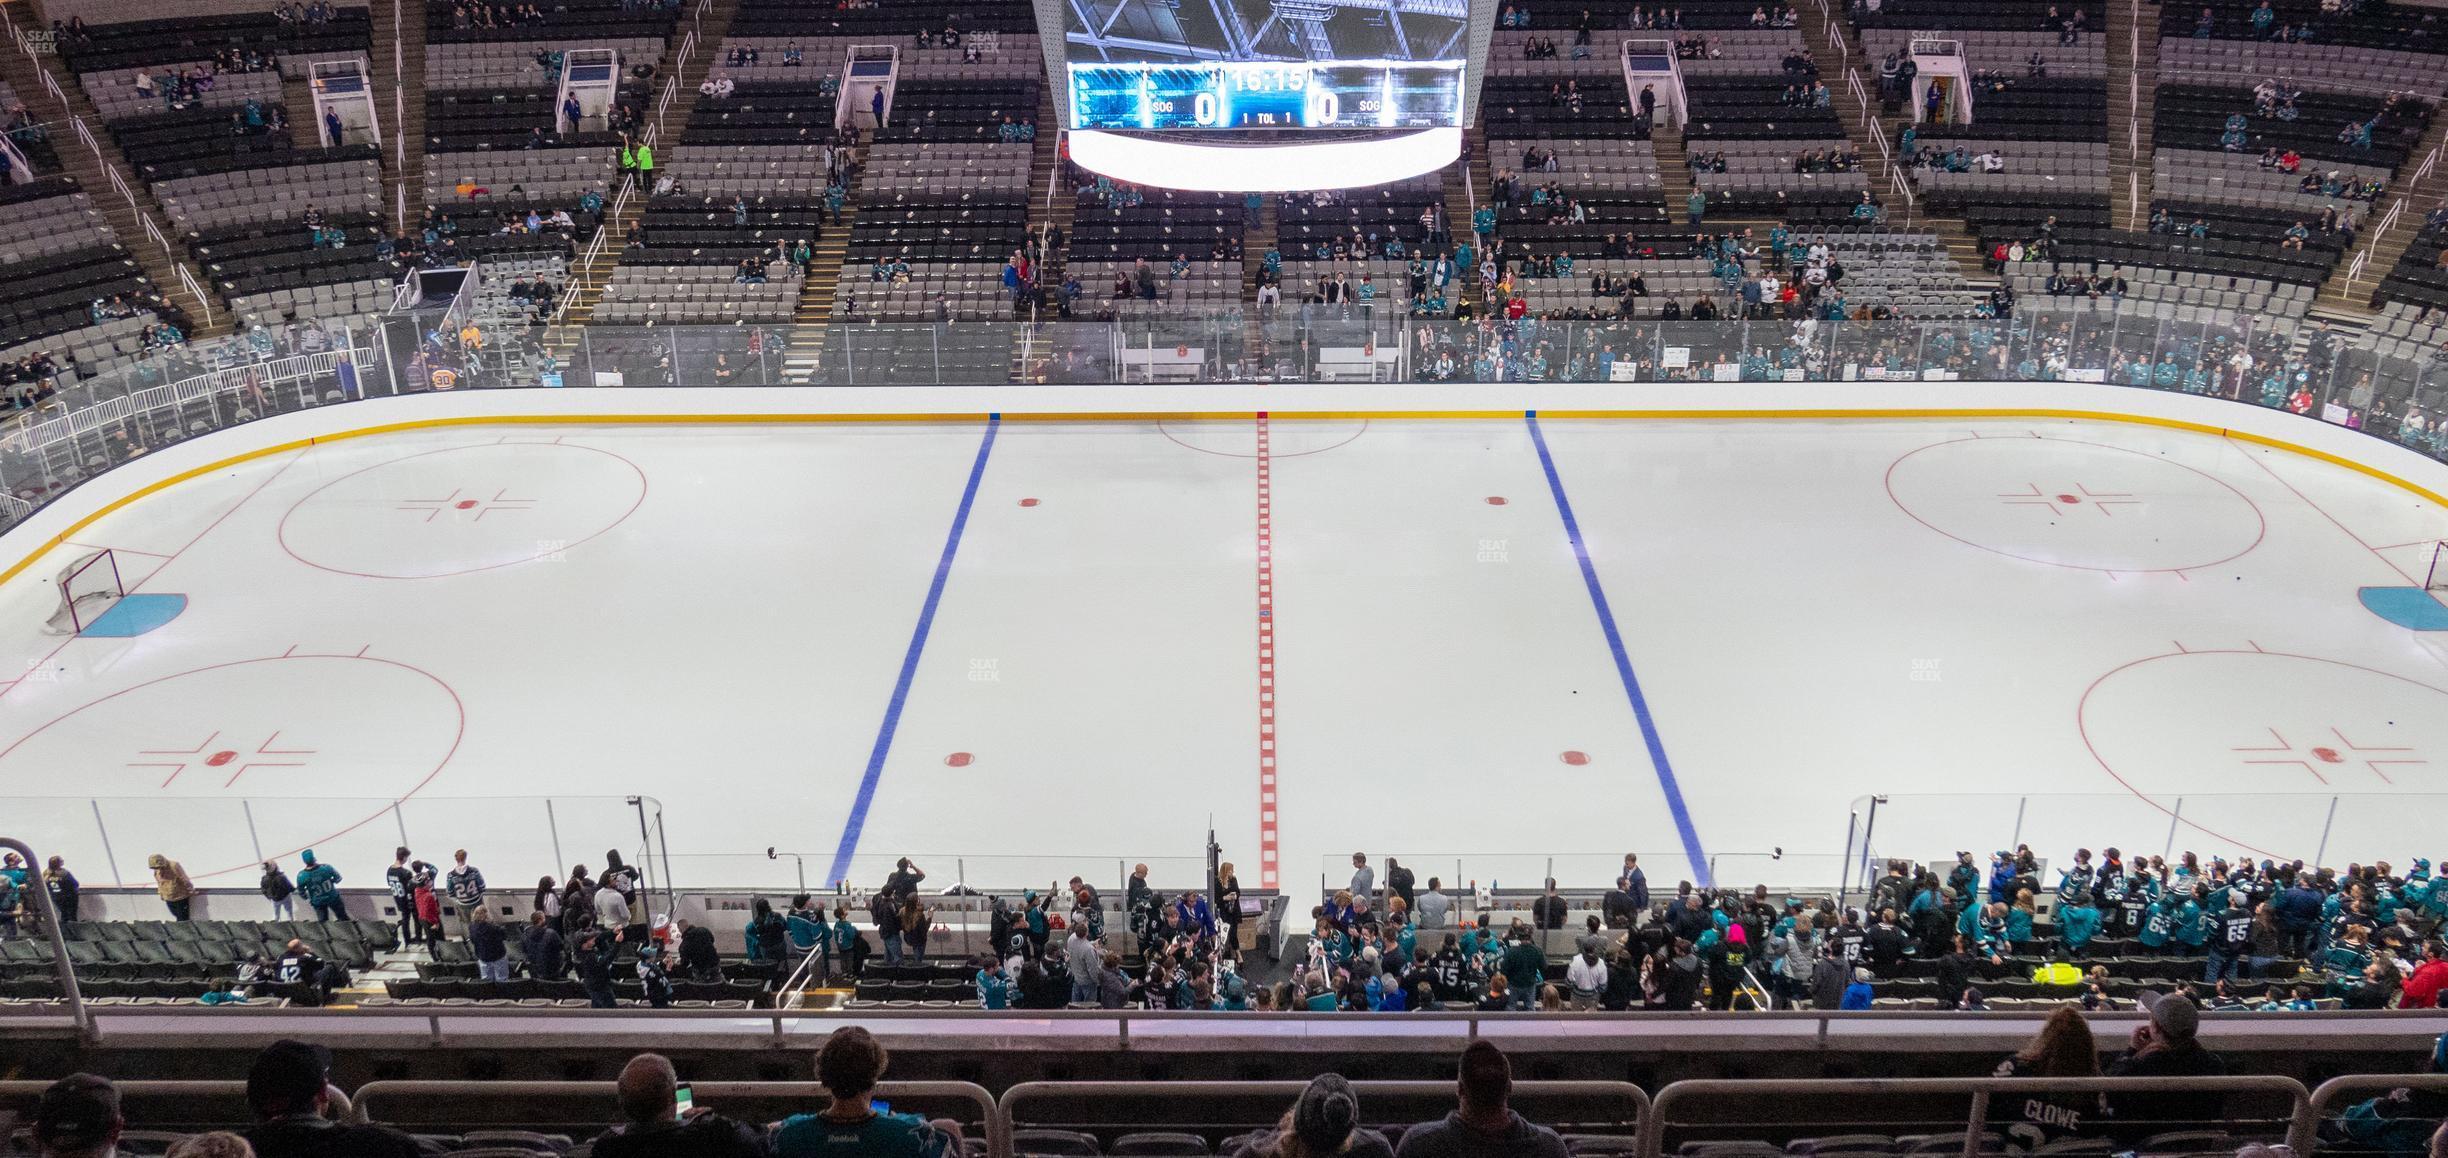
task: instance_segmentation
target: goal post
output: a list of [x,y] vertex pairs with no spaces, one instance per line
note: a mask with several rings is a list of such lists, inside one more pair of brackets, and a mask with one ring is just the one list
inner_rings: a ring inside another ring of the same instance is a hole
[[2448,592],[2448,541],[2434,542],[2428,562],[2424,585],[2426,590],[2433,592]]
[[126,593],[113,550],[103,549],[89,552],[74,559],[57,573],[55,584],[58,595],[58,608],[45,625],[46,633],[56,635],[78,635]]

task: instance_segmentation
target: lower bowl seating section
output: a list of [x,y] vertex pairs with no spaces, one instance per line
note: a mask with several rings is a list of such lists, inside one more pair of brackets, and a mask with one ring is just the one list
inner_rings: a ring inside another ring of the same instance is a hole
[[[953,321],[1004,320],[1012,317],[1012,295],[1002,282],[1003,259],[910,261],[906,275],[877,277],[871,261],[851,260],[842,267],[835,300],[834,317],[911,321],[936,321],[947,315]],[[1094,297],[1096,288],[1083,280],[1087,296]]]
[[524,42],[557,45],[572,37],[611,37],[659,41],[668,37],[680,5],[659,0],[643,4],[630,0],[556,0],[555,4],[533,6],[533,15],[522,19],[513,11],[509,20],[500,19],[507,6],[488,3],[433,3],[425,7],[425,35],[428,46]]
[[[1011,127],[1035,114],[1041,86],[1035,81],[904,80],[897,84],[886,127],[875,130],[868,153],[867,178],[845,253],[834,316],[889,320],[960,320],[1009,317],[1017,303],[1000,279],[1002,269],[1027,243],[1029,196],[1027,158],[1034,146],[1013,140]],[[986,381],[1009,377],[1009,348]]]
[[[1582,312],[1599,316],[1615,316],[1625,299],[1611,288],[1618,278],[1628,284],[1637,275],[1647,296],[1633,300],[1634,315],[1654,318],[1665,301],[1674,301],[1686,309],[1706,294],[1724,302],[1726,286],[1713,275],[1708,260],[1678,256],[1652,259],[1577,259],[1572,277],[1516,277],[1516,291],[1534,312]],[[1596,278],[1607,278],[1607,288],[1599,288]]]
[[1243,295],[1246,209],[1241,195],[1152,189],[1115,191],[1101,199],[1092,180],[1075,204],[1066,253],[1065,275],[1080,284],[1080,301],[1075,308],[1086,316],[1128,316],[1186,308],[1208,311],[1238,305]]
[[803,279],[798,267],[784,262],[770,266],[762,283],[742,282],[733,266],[704,264],[643,264],[633,258],[616,268],[594,309],[593,322],[610,325],[667,324],[719,325],[736,323],[767,324],[787,322],[795,312]]
[[[2264,292],[2267,299],[2301,303],[2307,294],[2287,287],[2315,288],[2327,277],[2335,255],[2317,250],[2291,250],[2267,243],[2075,227],[2060,229],[2036,261],[2060,263],[2069,269],[2122,268],[2130,284],[2133,270],[2142,267],[2204,276],[2176,285],[2216,291],[2222,295],[2218,302],[2182,303],[2180,293],[2177,320],[2197,320],[2183,311],[2240,310],[2250,281],[2277,287]],[[1986,236],[1984,246],[2006,239],[2001,233]],[[2231,306],[2223,295],[2232,292],[2240,296]]]
[[63,37],[59,53],[74,72],[81,74],[211,59],[219,52],[241,56],[323,58],[367,54],[370,40],[370,12],[365,6],[325,7],[317,10],[321,18],[281,19],[268,9],[248,12],[194,12],[157,20],[85,25],[82,36]]
[[2226,326],[2254,318],[2301,317],[2312,303],[2312,285],[2278,282],[2260,278],[2082,261],[2010,262],[2003,273],[2007,284],[2024,307],[2051,310],[2086,310],[2185,323],[2205,322]]
[[[2396,377],[2403,379],[2419,375],[2428,383],[2437,383],[2441,362],[2448,357],[2448,290],[2433,288],[2425,296],[2410,300],[2388,300],[2382,307],[2380,316],[2361,338],[2364,351],[2383,359],[2395,360]],[[2434,426],[2431,435],[2433,452],[2448,446],[2448,434]],[[2390,285],[2383,288],[2383,293],[2423,294],[2423,289]]]
[[922,195],[946,196],[980,194],[1002,197],[1027,195],[1034,147],[1025,143],[958,144],[930,143],[880,143],[868,150],[861,182],[861,194],[868,199],[897,199]]
[[[69,350],[84,342],[109,349],[117,334],[97,328],[107,320],[96,313],[95,302],[116,303],[128,313],[114,329],[140,328],[152,320],[135,316],[158,300],[153,286],[72,177],[58,176],[0,189],[0,361],[16,361],[28,352]],[[77,360],[90,373],[109,367],[90,364],[81,355]]]
[[[2448,29],[2442,29],[2424,4],[2367,3],[2335,6],[2316,0],[2273,0],[2265,17],[2255,12],[2264,6],[2252,0],[2225,0],[2221,3],[2168,6],[2159,15],[2160,34],[2170,42],[2186,37],[2210,44],[2271,48],[2314,48],[2329,50],[2329,59],[2357,60],[2350,54],[2358,50],[2405,49],[2436,52],[2448,48]],[[2435,73],[2431,84],[2405,87],[2437,88]]]
[[297,152],[291,164],[200,175],[157,182],[153,191],[182,233],[196,233],[270,222],[296,223],[312,210],[329,219],[380,216],[380,166],[369,147],[349,147],[341,149]]
[[198,259],[200,271],[222,290],[244,321],[266,324],[388,307],[389,287],[404,270],[380,250],[386,236],[377,152],[371,144],[262,155],[272,163],[155,180],[152,187]]
[[[613,35],[574,31],[570,38],[547,41],[501,41],[470,43],[435,43],[426,50],[425,83],[429,96],[438,91],[515,92],[558,89],[558,57],[569,49],[606,48],[616,50],[625,81],[636,79],[639,67],[656,65],[664,54],[664,35]],[[448,9],[431,5],[429,12]]]
[[1898,232],[1872,228],[1843,228],[1824,230],[1800,230],[1796,236],[1807,245],[1825,245],[1844,271],[1841,294],[1849,310],[1885,308],[1900,316],[1923,318],[1967,316],[1983,296],[1968,282],[1941,240],[1935,234]]
[[[2181,32],[2169,32],[2159,45],[2158,75],[2161,83],[2246,90],[2267,78],[2284,77],[2307,90],[2358,93],[2402,91],[2436,94],[2440,87],[2441,58],[2431,53],[2399,50],[2395,47],[2354,47],[2341,45],[2192,38]],[[2199,11],[2199,6],[2171,5],[2162,11],[2167,20],[2183,19]]]
[[[1918,156],[1927,162],[1913,172],[1918,191],[1942,212],[1991,203],[2045,204],[2056,200],[2075,205],[2105,205],[2109,198],[2110,155],[2106,142],[2006,140],[1970,135],[1958,137],[1919,140]],[[1980,157],[1993,153],[2004,165],[1999,171],[1985,171]],[[1964,132],[1972,135],[1986,125],[1969,126]]]
[[[2294,174],[2264,163],[2260,157],[2250,154],[2162,148],[2153,153],[2153,190],[2155,198],[2188,203],[2231,206],[2262,211],[2265,216],[2317,222],[2325,211],[2361,219],[2370,215],[2374,202],[2359,192],[2371,182],[2387,183],[2392,174],[2384,167],[2340,162],[2302,162]],[[2316,187],[2333,172],[2342,185],[2351,181],[2358,191],[2354,196],[2306,190],[2307,178]]]
[[[2040,55],[2043,73],[2047,78],[2102,80],[2107,73],[2105,36],[2081,34],[2072,45],[2065,44],[2060,31],[1967,30],[1945,33],[1959,41],[1968,69],[1975,75],[1985,72],[2008,78],[2033,78],[2032,55]],[[1913,31],[1898,27],[1864,27],[1860,33],[1863,50],[1873,64],[1892,53],[1908,51]],[[2041,22],[2036,20],[2026,28],[2037,28]],[[1976,119],[1983,119],[1976,106]]]
[[1688,122],[1685,127],[1688,148],[1699,149],[1703,140],[1755,139],[1760,140],[1845,139],[1845,129],[1831,107],[1818,106],[1815,95],[1801,93],[1802,86],[1819,83],[1806,76],[1753,75],[1686,79]]
[[1850,217],[1872,186],[1860,158],[1848,142],[1819,139],[1778,141],[1738,139],[1707,142],[1709,148],[1691,153],[1693,185],[1706,194],[1713,209],[1737,217],[1771,215],[1797,221],[1833,221]]
[[530,208],[576,208],[589,192],[610,201],[610,183],[616,171],[616,145],[527,150],[429,153],[426,162],[425,203],[439,210],[470,206],[491,212],[520,211]]
[[2402,327],[2391,333],[2392,337],[2411,338],[2417,346],[2432,350],[2442,349],[2439,338],[2448,336],[2434,332],[2431,327],[2448,321],[2448,214],[2435,210],[2384,278],[2375,296],[2375,302],[2388,305],[2391,318],[2424,316],[2423,326],[2419,331]]
[[[582,124],[577,132],[568,132],[555,105],[556,89],[548,88],[482,90],[429,90],[426,99],[426,137],[429,151],[539,150],[558,147],[618,148],[619,134],[597,118]],[[631,116],[649,100],[649,91],[643,83],[633,81],[622,84],[617,104]]]
[[[2284,117],[2281,105],[2264,115],[2251,88],[2162,84],[2157,94],[2153,133],[2156,147],[2204,151],[2240,152],[2256,156],[2269,149],[2298,151],[2308,165],[2331,161],[2396,169],[2427,129],[2431,110],[2419,101],[2303,90],[2293,98],[2294,118]],[[2368,145],[2364,142],[2357,126],[2369,127]]]
[[[88,1000],[136,1004],[190,1004],[207,992],[226,992],[240,985],[241,970],[249,961],[279,959],[290,940],[300,940],[322,960],[353,970],[370,966],[378,955],[398,948],[397,931],[388,923],[374,920],[310,921],[113,921],[68,923],[63,931],[82,995]],[[44,939],[0,940],[0,998],[20,1001],[56,999],[57,991],[51,947]],[[297,999],[301,988],[268,982],[244,986],[254,998]]]
[[222,70],[209,60],[187,60],[90,72],[79,75],[79,81],[104,121],[196,108],[243,109],[250,101],[266,106],[281,102],[282,76],[269,62],[259,71]]
[[153,182],[222,171],[289,163],[295,147],[286,119],[289,113],[283,104],[255,105],[239,110],[196,109],[123,119],[109,123],[109,133],[139,177]]
[[[708,71],[713,77],[728,77],[740,86],[769,83],[815,86],[839,81],[851,46],[880,43],[875,36],[799,35],[741,35],[737,20]],[[1033,25],[1022,30],[966,35],[959,47],[914,44],[911,24],[893,35],[903,76],[965,81],[1034,81],[1044,76],[1044,59]],[[938,33],[942,26],[939,20],[928,29]],[[799,62],[791,63],[794,48]]]
[[[1445,203],[1440,175],[1431,174],[1381,186],[1343,190],[1332,196],[1289,194],[1279,208],[1277,246],[1284,259],[1333,259],[1336,244],[1343,244],[1346,256],[1384,256],[1387,241],[1399,239],[1407,251],[1419,250],[1428,239],[1421,217],[1431,206]],[[1467,232],[1467,222],[1456,226],[1457,235]]]
[[[1611,77],[1621,81],[1622,68],[1618,45],[1625,39],[1641,39],[1641,33],[1611,33],[1603,38],[1594,37],[1586,53],[1576,55],[1569,35],[1553,30],[1521,30],[1498,27],[1492,35],[1486,75],[1490,82],[1500,79],[1530,77],[1558,80],[1576,76],[1586,81]],[[1558,40],[1558,56],[1550,58],[1532,50],[1551,39]],[[1620,20],[1611,27],[1622,27]]]
[[776,146],[682,143],[666,153],[671,171],[677,174],[687,192],[722,197],[819,196],[835,181],[837,161],[832,147],[821,144],[788,144]]

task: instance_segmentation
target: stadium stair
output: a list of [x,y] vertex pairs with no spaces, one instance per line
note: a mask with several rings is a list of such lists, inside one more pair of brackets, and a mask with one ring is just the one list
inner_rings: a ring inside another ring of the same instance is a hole
[[[660,165],[673,158],[699,94],[697,87],[715,59],[725,32],[738,8],[738,0],[715,0],[706,15],[692,24],[687,18],[675,23],[657,77],[678,79],[670,105],[654,116],[652,146]],[[581,261],[572,267],[572,281],[580,287],[577,298],[565,308],[557,354],[565,359],[580,338],[576,328],[591,320],[595,305],[628,251],[624,241],[632,225],[641,219],[651,199],[651,188],[638,188],[615,215],[607,206],[605,247],[590,261]],[[679,56],[680,46],[692,28],[697,36],[686,59]],[[660,100],[660,87],[653,90],[648,101]],[[677,178],[685,185],[688,175],[682,171]]]
[[[1872,193],[1886,211],[1889,229],[1925,229],[1935,234],[1972,285],[1984,291],[1997,285],[1999,277],[1983,268],[1978,240],[1961,218],[1936,218],[1913,206],[1902,205],[1885,171],[1888,162],[1872,135],[1871,124],[1880,110],[1865,110],[1854,98],[1845,73],[1860,73],[1864,92],[1876,93],[1875,64],[1854,34],[1835,19],[1842,7],[1799,4],[1795,6],[1805,43],[1822,66],[1821,80],[1829,86],[1832,96],[1830,106],[1844,127],[1849,143],[1872,173]],[[1680,221],[1690,189],[1687,163],[1679,172],[1661,163],[1670,215]],[[1897,126],[1881,125],[1891,146],[1897,137]]]
[[[2316,308],[2365,312],[2375,307],[2377,290],[2422,229],[2430,208],[2441,204],[2436,178],[2428,192],[2419,192],[2409,184],[2421,159],[2448,144],[2448,116],[2435,113],[2424,137],[2410,150],[2408,163],[2401,171],[2401,183],[2387,194],[2387,200],[2373,205],[2364,217],[2356,245],[2345,252],[2316,297]],[[2375,228],[2391,201],[2403,202],[2405,207],[2392,227],[2383,233]],[[2359,252],[2369,253],[2360,277],[2350,281],[2347,272]]]
[[864,177],[864,146],[854,149],[860,163],[853,168],[840,222],[819,233],[813,248],[813,269],[802,282],[802,291],[785,355],[784,382],[806,385],[821,376],[824,349],[837,295],[842,266],[855,225]]
[[[1452,169],[1448,169],[1444,185],[1445,204],[1448,227],[1457,239],[1468,237],[1472,232],[1473,215],[1480,198],[1493,196],[1493,181],[1486,140],[1483,132],[1465,128],[1459,179]],[[1468,287],[1478,284],[1475,271],[1463,270],[1457,275],[1456,284],[1464,288],[1455,295],[1455,305],[1468,297]]]
[[[387,193],[385,209],[393,214],[395,232],[405,235],[419,220],[424,210],[422,180],[426,152],[424,75],[426,17],[424,0],[376,0],[373,6],[372,48],[369,63],[377,88],[376,115],[383,121]],[[387,47],[396,35],[400,55],[395,59]],[[380,94],[394,94],[394,101],[386,108]]]
[[2121,5],[2112,1],[2106,5],[2106,56],[2112,204],[2122,201],[2124,228],[2134,231],[2146,230],[2153,192],[2153,135],[2158,47],[2157,13],[2155,9],[2145,21],[2135,12],[2136,0]]
[[[0,52],[0,74],[38,119],[63,127],[51,139],[65,173],[76,179],[161,296],[188,311],[194,326],[188,338],[214,337],[232,333],[232,310],[214,289],[204,266],[182,247],[169,255],[151,241],[127,199],[116,195],[106,168],[118,171],[139,206],[169,235],[171,218],[154,198],[147,184],[138,178],[106,131],[103,120],[76,79],[55,54],[34,59],[11,48]],[[199,302],[177,277],[176,262],[187,261],[207,296]],[[87,149],[66,124],[70,117],[83,118],[102,157]],[[48,72],[66,101],[51,100],[43,75]]]
[[304,77],[289,77],[284,70],[281,81],[281,103],[291,113],[288,124],[291,141],[296,148],[305,150],[321,148],[311,81]]
[[[1052,128],[1057,122],[1050,86],[1040,86],[1036,123],[1040,129],[1033,143],[1029,190],[1031,238],[1046,239],[1051,228],[1065,231],[1064,244],[1038,246],[1038,286],[1058,289],[1066,272],[1069,228],[1073,219],[1075,195],[1071,180],[1057,175],[1062,163],[1061,134]],[[1032,336],[1024,329],[1015,334],[1011,380],[1018,382],[1041,381],[1046,344],[1031,341]],[[1041,320],[1053,320],[1054,311],[1047,311]]]

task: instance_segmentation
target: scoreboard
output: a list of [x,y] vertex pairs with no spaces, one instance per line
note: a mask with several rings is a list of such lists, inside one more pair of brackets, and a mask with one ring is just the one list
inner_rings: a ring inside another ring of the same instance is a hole
[[1283,128],[1457,128],[1462,126],[1463,61],[1354,60],[1350,61],[1225,61],[1190,63],[1070,63],[1072,129],[1139,130]]

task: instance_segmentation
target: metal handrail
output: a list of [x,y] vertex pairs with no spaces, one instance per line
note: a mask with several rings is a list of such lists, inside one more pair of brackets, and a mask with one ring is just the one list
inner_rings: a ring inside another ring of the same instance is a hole
[[2299,1115],[2288,1141],[2298,1155],[2310,1155],[2315,1147],[2317,1126],[2331,1115],[2331,1108],[2342,1095],[2407,1089],[2448,1093],[2448,1075],[2438,1074],[2401,1075],[2371,1074],[2341,1076],[2324,1081],[2310,1093],[2306,1114]]
[[40,877],[44,864],[32,848],[13,838],[0,836],[0,847],[17,852],[29,868],[29,883],[22,891],[34,894],[50,948],[61,991],[81,1041],[93,1041],[93,1021],[80,992],[67,948],[60,916],[47,884]]
[[[996,1111],[1006,1140],[1027,1120],[1023,1113],[1030,1104],[1060,1099],[1159,1099],[1167,1103],[1203,1099],[1274,1100],[1264,1124],[1272,1126],[1275,1114],[1298,1099],[1308,1083],[1301,1081],[1043,1081],[1015,1084],[997,1099]],[[1586,1080],[1516,1080],[1510,1088],[1513,1102],[1554,1099],[1573,1106],[1575,1114],[1606,1118],[1601,1099],[1619,1099],[1612,1116],[1644,1133],[1654,1114],[1651,1096],[1630,1082]],[[1448,1100],[1454,1097],[1455,1085],[1448,1081],[1361,1079],[1348,1084],[1364,1105],[1387,1098]]]
[[[565,1097],[602,1099],[608,1110],[616,1110],[617,1082],[547,1081],[480,1082],[399,1080],[370,1082],[355,1090],[349,1119],[361,1125],[382,1120],[375,1108],[392,1099],[429,1103],[475,1090],[502,1096],[525,1099]],[[995,1096],[975,1083],[951,1081],[889,1081],[878,1083],[874,1095],[891,1103],[913,1099],[952,1099],[974,1104],[985,1131],[989,1158],[1009,1158],[1011,1152],[1007,1121]],[[690,1083],[692,1094],[703,1103],[760,1096],[809,1099],[812,1112],[819,1112],[832,1098],[823,1085],[814,1082],[715,1081]]]
[[1981,1136],[1987,1127],[1989,1095],[2021,1093],[2152,1092],[2183,1091],[2256,1092],[2286,1096],[2291,1101],[2290,1126],[2297,1126],[2310,1114],[2311,1095],[2302,1084],[2288,1078],[2269,1076],[2222,1077],[2108,1078],[1765,1079],[1761,1080],[1703,1079],[1673,1082],[1661,1089],[1644,1123],[1640,1154],[1654,1158],[1662,1153],[1665,1126],[1677,1106],[1693,1100],[1722,1100],[1731,1097],[1763,1097],[1786,1099],[1816,1095],[1850,1097],[1970,1094],[1962,1158],[1978,1158]]

